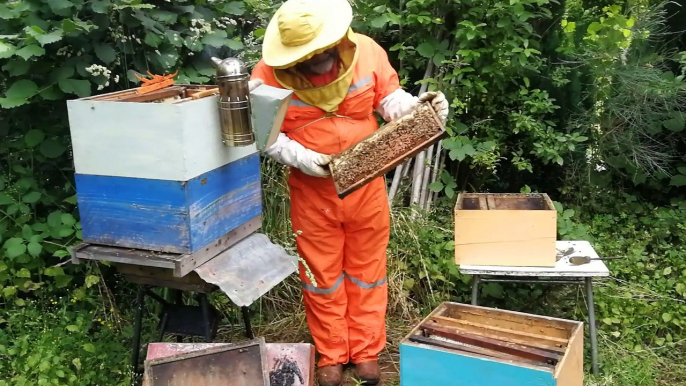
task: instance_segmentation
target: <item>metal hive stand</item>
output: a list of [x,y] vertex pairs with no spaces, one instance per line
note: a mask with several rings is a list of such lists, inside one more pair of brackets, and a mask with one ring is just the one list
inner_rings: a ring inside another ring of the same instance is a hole
[[[175,276],[175,268],[182,255],[162,253],[84,243],[72,248],[72,263],[79,264],[84,260],[105,261],[112,262],[127,281],[138,285],[134,324],[131,361],[132,368],[138,370],[139,365],[143,311],[146,296],[160,303],[163,307],[160,320],[158,341],[162,341],[165,334],[175,335],[178,342],[185,336],[203,337],[209,344],[216,336],[219,318],[219,313],[209,302],[206,295],[218,289],[218,287],[201,279],[197,272],[192,272],[182,277]],[[242,306],[241,309],[247,337],[253,339],[254,335],[252,330],[248,306]],[[151,290],[156,287],[172,289],[175,296],[175,302],[171,303]],[[183,291],[191,291],[196,293],[197,306],[183,304]],[[202,320],[201,325],[196,322]]]

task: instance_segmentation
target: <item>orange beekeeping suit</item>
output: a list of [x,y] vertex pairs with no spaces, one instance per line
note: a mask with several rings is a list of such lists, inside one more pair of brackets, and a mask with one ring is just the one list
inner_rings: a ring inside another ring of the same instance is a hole
[[[301,264],[300,271],[308,324],[320,357],[319,366],[374,361],[386,344],[385,317],[387,303],[386,254],[390,230],[390,220],[385,183],[382,176],[343,199],[338,198],[332,179],[309,176],[292,167],[289,179],[292,222],[299,254],[307,263],[316,283],[308,278],[305,267]],[[323,154],[335,154],[347,149],[379,128],[374,113],[383,98],[400,88],[397,72],[391,66],[384,50],[367,36],[356,34],[358,56],[348,94],[333,115],[301,101],[294,95],[283,123],[282,132],[307,148]],[[274,75],[274,70],[260,61],[253,71],[252,78],[260,78],[268,85],[281,88]]]

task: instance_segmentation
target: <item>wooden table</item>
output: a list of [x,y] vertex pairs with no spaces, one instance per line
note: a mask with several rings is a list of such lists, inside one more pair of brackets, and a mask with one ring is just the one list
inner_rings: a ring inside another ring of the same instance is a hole
[[459,270],[463,274],[473,276],[472,287],[472,305],[478,305],[479,285],[484,282],[513,283],[562,284],[585,284],[587,295],[587,301],[589,320],[589,329],[592,351],[592,367],[594,376],[598,374],[598,351],[597,330],[594,305],[593,278],[610,276],[610,271],[602,260],[594,260],[587,264],[575,266],[569,263],[569,256],[588,256],[594,259],[600,258],[589,242],[585,241],[557,241],[556,246],[559,251],[564,251],[573,246],[574,251],[571,255],[561,258],[554,267],[530,267],[462,265]]

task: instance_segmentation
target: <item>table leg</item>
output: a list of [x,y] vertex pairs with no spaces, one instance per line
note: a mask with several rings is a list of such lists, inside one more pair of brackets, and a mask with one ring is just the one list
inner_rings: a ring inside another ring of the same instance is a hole
[[598,350],[597,331],[595,315],[594,302],[594,296],[592,284],[592,278],[589,277],[585,279],[585,283],[587,294],[587,300],[589,319],[589,332],[591,341],[592,355],[592,370],[594,375],[598,375],[599,371],[598,358]]
[[250,312],[249,308],[245,306],[241,308],[245,326],[246,333],[246,337],[249,339],[254,339],[253,329],[252,331],[250,316]]
[[144,286],[140,286],[137,295],[136,310],[134,324],[134,333],[132,347],[131,366],[133,372],[137,372],[138,368],[139,355],[140,351],[141,326],[142,322],[142,317],[144,305],[144,296],[146,290]]
[[480,281],[480,277],[479,275],[475,275],[473,276],[472,287],[472,291],[471,304],[477,307],[478,303],[479,285]]

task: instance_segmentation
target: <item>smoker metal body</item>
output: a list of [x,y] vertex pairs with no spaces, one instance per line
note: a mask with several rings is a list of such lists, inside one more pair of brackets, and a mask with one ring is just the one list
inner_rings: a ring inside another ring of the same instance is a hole
[[244,63],[240,59],[230,58],[222,60],[212,57],[212,62],[216,68],[217,80],[219,91],[219,97],[218,101],[221,131],[223,143],[228,146],[235,147],[249,146],[255,142],[255,136],[252,129],[250,95],[248,83],[250,76]]

